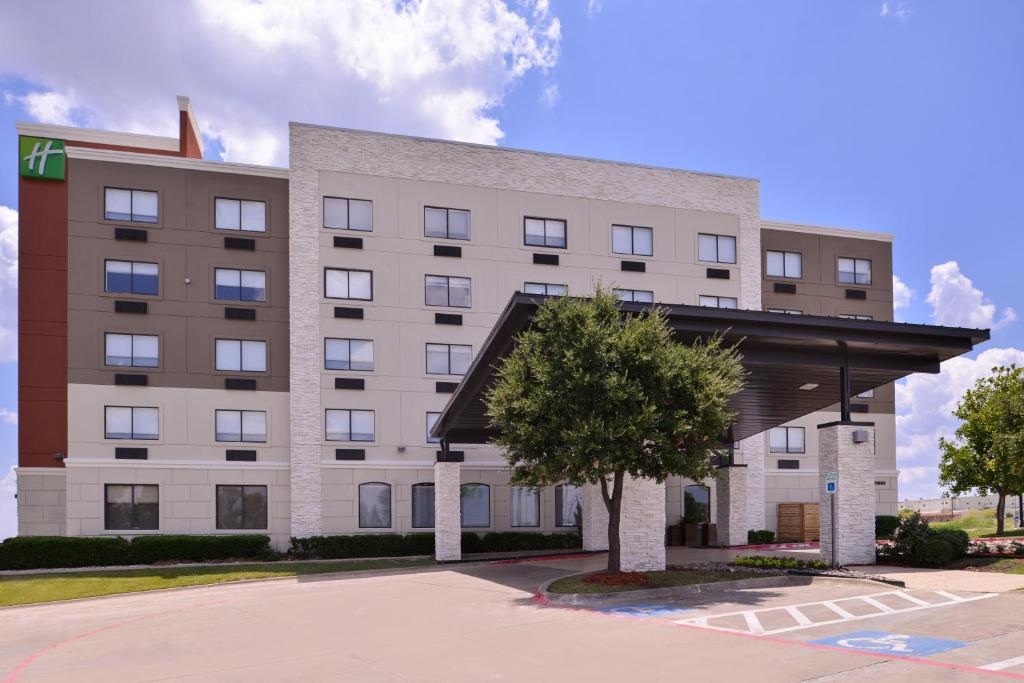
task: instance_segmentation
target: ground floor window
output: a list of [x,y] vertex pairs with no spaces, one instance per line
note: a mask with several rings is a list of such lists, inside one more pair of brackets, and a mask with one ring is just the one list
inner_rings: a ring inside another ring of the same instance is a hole
[[268,529],[268,507],[267,486],[217,485],[216,490],[216,529]]
[[692,485],[684,487],[684,499],[683,522],[693,524],[702,524],[710,522],[710,489],[702,485]]
[[540,527],[540,498],[538,489],[530,487],[523,487],[511,486],[510,490],[511,508],[511,527]]
[[433,528],[435,523],[435,489],[433,483],[420,483],[412,486],[412,521],[411,523],[413,528]]
[[461,527],[490,527],[490,487],[483,484],[463,484],[460,489],[461,515]]
[[105,530],[157,530],[159,526],[159,487],[155,485],[106,484],[105,489]]
[[359,528],[391,528],[391,486],[385,483],[372,482],[359,485]]
[[557,527],[576,527],[581,523],[582,507],[582,487],[570,484],[563,484],[555,487],[555,523]]

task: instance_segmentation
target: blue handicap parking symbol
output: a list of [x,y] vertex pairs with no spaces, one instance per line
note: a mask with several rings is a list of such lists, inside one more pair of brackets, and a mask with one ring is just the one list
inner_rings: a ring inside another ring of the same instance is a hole
[[959,648],[964,646],[965,642],[933,638],[866,630],[810,641],[815,644],[825,645],[859,651],[874,652],[906,657],[924,656]]
[[640,618],[670,617],[692,611],[692,609],[680,608],[672,605],[658,604],[633,604],[619,606],[598,608],[599,611],[609,614]]

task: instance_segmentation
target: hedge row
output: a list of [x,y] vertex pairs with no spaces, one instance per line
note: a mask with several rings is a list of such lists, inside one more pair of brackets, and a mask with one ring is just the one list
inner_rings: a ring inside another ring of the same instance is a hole
[[187,561],[196,562],[239,559],[261,560],[273,557],[269,537],[265,535],[227,535],[219,536],[167,535],[136,536],[130,540],[120,537],[90,537],[26,536],[9,538],[0,543],[0,569],[6,570],[147,564],[166,561]]
[[[434,535],[430,533],[402,534],[362,534],[292,538],[288,554],[293,557],[326,559],[372,557],[390,557],[434,554]],[[581,547],[580,536],[574,533],[547,534],[524,532],[495,532],[482,535],[470,532],[463,532],[461,541],[462,551],[466,553],[501,552],[564,549],[577,549]]]

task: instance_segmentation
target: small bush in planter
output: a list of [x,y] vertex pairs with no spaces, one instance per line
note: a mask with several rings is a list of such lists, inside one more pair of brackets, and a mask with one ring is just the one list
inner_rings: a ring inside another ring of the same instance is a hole
[[916,554],[913,559],[914,565],[929,567],[941,567],[946,565],[953,561],[954,557],[954,549],[950,542],[944,538],[934,537],[925,541],[918,549]]
[[748,530],[747,540],[748,544],[757,545],[774,543],[775,539],[775,533],[770,530]]

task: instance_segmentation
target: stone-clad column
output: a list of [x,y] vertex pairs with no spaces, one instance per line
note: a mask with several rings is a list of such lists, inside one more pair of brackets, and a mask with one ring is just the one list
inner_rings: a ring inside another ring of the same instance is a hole
[[[834,422],[818,426],[819,483],[821,494],[820,517],[820,551],[822,560],[832,562],[834,545],[836,565],[875,564],[874,518],[875,514],[874,466],[874,424],[869,422]],[[825,493],[825,477],[830,471],[838,474],[838,491],[834,494]],[[835,529],[832,524],[832,499],[834,495]]]
[[622,571],[661,571],[665,569],[665,484],[651,479],[635,479],[626,474],[624,485],[620,522],[621,566]]
[[608,512],[599,485],[593,484],[583,484],[582,489],[582,542],[584,551],[608,551]]
[[436,462],[434,468],[435,518],[434,522],[435,536],[435,557],[438,562],[461,560],[461,547],[460,462]]
[[746,465],[746,493],[745,497],[746,507],[747,529],[757,530],[766,529],[765,510],[765,434],[761,433],[740,442],[741,463]]
[[747,532],[749,528],[747,518],[747,465],[730,465],[721,467],[717,470],[716,487],[716,523],[718,544],[724,546],[743,545],[747,543]]

